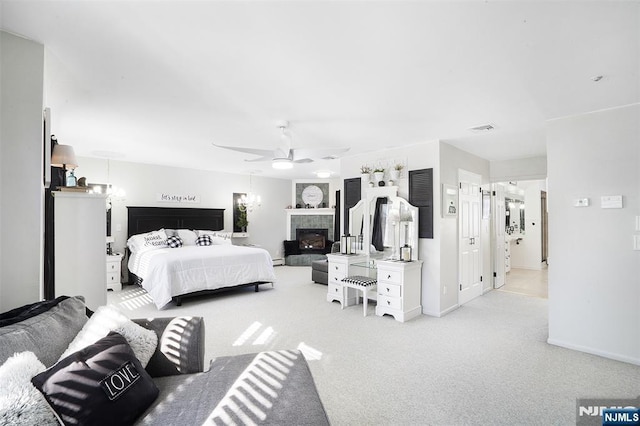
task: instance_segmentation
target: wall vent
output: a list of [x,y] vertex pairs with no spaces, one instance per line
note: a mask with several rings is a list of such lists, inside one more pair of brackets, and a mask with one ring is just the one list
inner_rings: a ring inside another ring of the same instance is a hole
[[475,132],[483,132],[490,131],[495,129],[495,126],[492,124],[488,123],[488,124],[479,125],[479,126],[472,127],[468,130]]

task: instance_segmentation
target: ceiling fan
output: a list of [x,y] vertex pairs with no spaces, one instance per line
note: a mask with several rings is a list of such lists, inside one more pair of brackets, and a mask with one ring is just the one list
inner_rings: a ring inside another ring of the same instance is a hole
[[335,159],[341,154],[349,150],[349,148],[334,148],[318,149],[296,148],[291,148],[292,140],[291,136],[288,132],[289,123],[286,121],[281,121],[276,124],[281,133],[282,145],[272,150],[218,145],[212,142],[212,146],[260,156],[259,158],[251,159],[246,159],[247,162],[254,162],[271,161],[273,169],[288,169],[292,168],[294,163],[309,163],[319,159]]

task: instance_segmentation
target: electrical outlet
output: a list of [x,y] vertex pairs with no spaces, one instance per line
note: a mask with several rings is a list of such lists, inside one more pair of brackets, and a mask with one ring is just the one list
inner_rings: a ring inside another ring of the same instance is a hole
[[447,289],[447,288],[445,285],[443,288],[443,295],[446,295]]

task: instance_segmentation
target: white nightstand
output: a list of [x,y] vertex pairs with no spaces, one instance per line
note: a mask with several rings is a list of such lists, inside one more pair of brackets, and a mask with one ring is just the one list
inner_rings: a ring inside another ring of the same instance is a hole
[[122,289],[121,278],[121,268],[122,254],[115,254],[111,255],[106,255],[106,284],[108,290],[120,291]]

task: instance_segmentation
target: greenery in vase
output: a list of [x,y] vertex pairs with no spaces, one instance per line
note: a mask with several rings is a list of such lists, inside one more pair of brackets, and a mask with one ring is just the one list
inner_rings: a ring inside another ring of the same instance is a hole
[[236,219],[236,226],[244,231],[248,225],[247,214],[246,210],[239,209],[237,221]]
[[376,168],[375,170],[374,168],[374,173],[384,173],[385,169],[383,168]]
[[371,168],[369,166],[365,165],[362,165],[360,171],[361,169],[361,174],[370,174],[371,172]]

